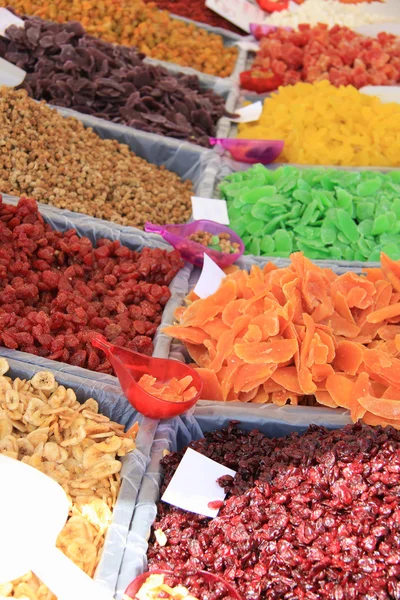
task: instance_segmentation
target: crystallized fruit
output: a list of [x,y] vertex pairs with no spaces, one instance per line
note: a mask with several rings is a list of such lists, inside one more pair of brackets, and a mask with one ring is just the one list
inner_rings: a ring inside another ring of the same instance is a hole
[[314,27],[304,24],[299,26],[299,30],[290,30],[279,28],[261,39],[260,48],[252,66],[251,73],[256,73],[258,69],[270,69],[274,75],[281,77],[283,85],[290,85],[302,81],[311,83],[328,79],[334,86],[351,85],[358,88],[368,85],[397,85],[400,80],[400,58],[399,51],[400,37],[382,32],[375,38],[365,36],[345,27],[336,26],[330,29],[325,25],[319,24]]
[[234,47],[225,47],[222,36],[209,33],[204,29],[173,18],[165,11],[158,10],[154,4],[147,5],[140,0],[73,0],[0,0],[0,6],[11,8],[21,15],[32,15],[58,22],[79,21],[90,35],[101,38],[108,42],[135,47],[150,57],[193,68],[208,74],[227,78],[232,74],[238,54],[238,49]]
[[[47,371],[37,372],[31,380],[12,379],[7,374],[9,367],[7,360],[0,357],[0,453],[23,462],[39,470],[60,484],[70,499],[70,511],[68,520],[58,536],[57,547],[92,578],[100,558],[107,531],[111,521],[121,482],[121,458],[133,450],[138,429],[137,422],[124,434],[124,426],[99,413],[98,403],[91,398],[80,404],[73,389],[66,388],[56,382],[53,373]],[[31,571],[18,580],[0,583],[0,598],[26,598],[30,600],[56,600],[50,591]]]
[[287,257],[294,251],[302,251],[308,258],[356,261],[379,261],[381,251],[396,260],[400,260],[400,173],[395,171],[385,174],[375,171],[350,172],[342,170],[317,168],[303,169],[287,166],[275,170],[267,169],[261,165],[256,165],[246,171],[233,173],[225,178],[219,186],[222,197],[227,200],[230,226],[243,240],[247,252],[256,255]]
[[238,243],[231,241],[231,237],[229,233],[222,233],[215,235],[205,231],[199,230],[194,233],[190,235],[188,239],[216,251],[221,252],[227,254],[234,254],[240,252],[240,247]]
[[165,328],[164,333],[183,341],[203,381],[203,399],[217,401],[237,401],[263,404],[271,402],[278,405],[316,402],[331,408],[346,408],[354,422],[362,419],[369,424],[391,425],[400,428],[400,265],[382,254],[382,268],[368,269],[361,276],[351,271],[338,276],[329,268],[320,268],[299,253],[291,254],[291,266],[280,268],[270,262],[262,269],[254,264],[249,272],[233,267],[214,294],[200,299],[192,292],[187,299],[188,306],[176,310],[178,325]]
[[145,64],[142,56],[135,49],[118,46],[88,35],[79,23],[58,24],[36,18],[26,18],[24,31],[14,26],[7,29],[8,40],[4,38],[0,40],[0,56],[24,69],[27,75],[21,87],[27,90],[29,95],[37,100],[45,100],[54,105],[71,108],[83,113],[103,118],[118,123],[126,124],[141,130],[186,140],[205,146],[209,146],[209,137],[215,135],[217,122],[226,112],[224,107],[225,101],[223,97],[201,87],[199,79],[195,76],[182,74],[172,75],[163,67]]
[[74,118],[66,118],[43,103],[38,103],[28,97],[26,91],[0,87],[0,126],[1,132],[0,155],[0,191],[17,196],[28,195],[41,202],[126,225],[141,227],[148,221],[156,223],[180,223],[189,219],[191,212],[192,182],[179,179],[178,175],[162,167],[158,167],[135,155],[128,146],[111,139],[102,139],[89,128],[85,128],[81,121]]
[[[242,598],[249,600],[397,600],[400,596],[400,558],[398,534],[400,515],[399,503],[400,433],[390,427],[385,429],[358,424],[334,432],[312,425],[305,434],[270,439],[258,431],[243,432],[232,423],[227,429],[205,434],[205,438],[190,444],[193,449],[237,472],[235,479],[227,475],[218,481],[228,495],[217,517],[212,520],[160,502],[149,545],[148,556],[150,569],[202,569],[221,576],[238,588]],[[162,461],[165,472],[162,492],[170,481],[185,451],[167,455]],[[153,533],[159,529],[166,535],[166,543],[160,547]]]
[[17,206],[0,203],[0,344],[6,347],[105,373],[112,373],[112,367],[101,351],[93,348],[90,342],[93,333],[98,332],[115,344],[150,355],[153,349],[152,339],[161,321],[162,310],[171,295],[168,286],[183,264],[178,252],[147,248],[137,252],[123,246],[117,241],[98,239],[95,245],[86,237],[78,237],[75,230],[71,229],[63,233],[46,224],[33,200],[21,199]]
[[322,81],[314,84],[298,83],[292,86],[280,87],[279,92],[264,101],[263,113],[259,121],[255,123],[240,124],[238,137],[243,139],[284,140],[285,144],[278,161],[298,164],[393,167],[400,166],[400,105],[396,103],[385,104],[375,97],[363,94],[351,86],[337,88],[327,81]]

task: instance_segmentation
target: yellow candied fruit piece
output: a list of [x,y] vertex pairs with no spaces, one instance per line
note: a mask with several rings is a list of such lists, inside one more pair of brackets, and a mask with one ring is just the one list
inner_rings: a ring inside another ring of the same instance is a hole
[[376,97],[364,95],[352,86],[335,87],[325,80],[314,84],[300,83],[282,88],[264,101],[262,116],[257,123],[240,124],[238,138],[247,139],[281,139],[285,141],[284,149],[278,161],[297,164],[396,167],[400,166],[400,105],[395,103],[384,104]]
[[108,42],[137,47],[139,51],[144,52],[150,57],[163,60],[179,59],[179,65],[193,68],[215,76],[226,77],[232,74],[238,54],[238,49],[233,47],[225,47],[221,36],[209,33],[203,29],[172,18],[167,11],[161,11],[152,3],[146,5],[142,0],[0,0],[0,7],[10,7],[21,15],[32,15],[58,22],[80,21],[89,34],[103,39]]

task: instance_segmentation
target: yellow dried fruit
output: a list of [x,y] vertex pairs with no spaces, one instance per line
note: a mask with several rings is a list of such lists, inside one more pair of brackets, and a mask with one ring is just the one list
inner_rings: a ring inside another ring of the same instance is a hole
[[278,161],[298,164],[393,167],[400,166],[400,105],[395,103],[384,104],[378,98],[364,95],[352,86],[338,88],[325,81],[314,84],[300,83],[293,86],[284,87],[264,101],[263,114],[258,122],[239,125],[239,139],[283,139],[285,143],[284,149]]

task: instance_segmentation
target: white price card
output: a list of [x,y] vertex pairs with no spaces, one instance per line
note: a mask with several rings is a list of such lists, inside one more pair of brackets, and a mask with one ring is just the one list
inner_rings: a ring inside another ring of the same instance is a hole
[[206,298],[216,292],[219,288],[223,280],[226,276],[224,272],[208,255],[204,253],[203,266],[201,274],[197,283],[193,291],[200,298]]
[[249,33],[250,31],[250,23],[260,23],[264,21],[266,16],[263,10],[256,5],[246,0],[206,0],[206,6],[238,27]]
[[188,511],[213,518],[217,516],[219,508],[210,508],[209,504],[215,502],[220,502],[224,500],[226,495],[223,488],[217,483],[217,479],[225,475],[235,476],[236,472],[220,464],[189,448],[188,448],[185,453],[169,484],[162,497],[162,501]]
[[15,15],[11,12],[4,8],[0,8],[0,36],[6,37],[5,32],[8,27],[12,25],[23,28],[24,26],[24,21]]
[[1,58],[0,59],[0,85],[4,85],[8,87],[16,87],[20,85],[24,80],[26,76],[26,72],[18,67]]
[[236,118],[231,118],[230,120],[236,123],[246,123],[258,121],[262,115],[263,105],[261,101],[256,102],[248,105],[240,109],[235,110],[235,114],[240,116]]
[[229,219],[226,201],[225,200],[196,197],[191,197],[192,205],[193,220],[200,220],[204,219],[216,222],[225,225],[229,225]]

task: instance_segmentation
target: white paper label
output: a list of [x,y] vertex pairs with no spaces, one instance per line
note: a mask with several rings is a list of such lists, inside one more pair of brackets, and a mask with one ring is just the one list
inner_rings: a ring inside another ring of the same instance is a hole
[[206,6],[240,28],[249,33],[250,31],[250,23],[264,22],[265,14],[257,5],[251,3],[247,0],[206,0]]
[[375,96],[379,98],[383,103],[389,103],[391,102],[400,103],[400,86],[366,86],[358,90],[362,93],[371,96]]
[[24,80],[26,76],[26,72],[18,67],[1,58],[0,59],[0,85],[4,85],[8,87],[15,87],[21,84]]
[[194,289],[195,294],[201,298],[205,298],[216,292],[219,288],[223,280],[226,276],[224,272],[207,254],[204,254],[204,258],[202,271],[198,281]]
[[226,495],[223,488],[217,483],[217,479],[225,475],[235,476],[236,472],[220,464],[189,448],[188,448],[162,497],[163,501],[188,511],[213,518],[217,516],[219,509],[209,508],[208,503],[215,501],[223,501]]
[[0,35],[6,38],[5,32],[8,27],[12,25],[17,25],[15,26],[24,28],[24,21],[6,9],[4,8],[0,8]]
[[241,115],[237,118],[232,118],[231,121],[238,123],[245,123],[254,122],[259,120],[262,114],[263,109],[263,105],[261,101],[256,102],[248,105],[238,110],[235,110],[235,114]]
[[225,200],[195,197],[191,197],[192,205],[192,211],[194,220],[200,220],[204,219],[213,221],[225,225],[229,225],[229,219],[226,201]]

